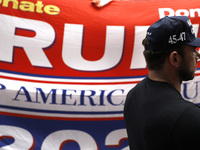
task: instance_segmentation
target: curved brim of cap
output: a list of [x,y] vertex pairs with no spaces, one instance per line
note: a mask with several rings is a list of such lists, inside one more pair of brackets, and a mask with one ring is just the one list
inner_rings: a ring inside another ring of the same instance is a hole
[[194,38],[196,39],[191,42],[185,44],[192,46],[199,47],[200,47],[200,38]]

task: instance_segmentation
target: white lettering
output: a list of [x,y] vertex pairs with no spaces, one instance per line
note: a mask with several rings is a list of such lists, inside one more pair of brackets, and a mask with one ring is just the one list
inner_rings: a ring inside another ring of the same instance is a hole
[[14,139],[14,143],[10,144],[11,145],[6,145],[0,148],[3,150],[26,150],[31,149],[34,145],[33,140],[34,142],[33,136],[26,130],[22,128],[18,127],[11,126],[5,125],[7,126],[1,125],[0,126],[0,139],[6,137],[10,137]]
[[189,26],[192,26],[192,24],[190,20],[187,21],[187,22]]
[[181,32],[179,36],[175,35],[171,35],[169,38],[168,43],[173,44],[175,44],[180,41],[185,41],[186,39],[186,33],[185,32]]
[[193,28],[191,29],[194,31],[190,31],[195,34],[196,37],[199,31],[199,24],[193,24]]
[[199,8],[186,10],[187,9],[182,9],[174,10],[171,8],[160,8],[158,9],[159,15],[159,17],[162,18],[166,16],[187,16],[193,18],[197,15],[199,18],[200,16],[200,10]]
[[190,17],[194,18],[196,13],[199,14],[196,16],[200,17],[200,9],[198,8],[194,9],[190,9]]
[[[94,141],[93,137],[92,137],[88,134],[82,131],[74,130],[62,130],[51,133],[49,136],[47,136],[42,145],[41,150],[49,150],[50,147],[51,149],[52,150],[58,150],[63,148],[61,146],[63,142],[70,141],[74,141],[78,143],[80,147],[81,150],[91,149],[92,150],[97,150],[98,148],[95,141]],[[56,136],[56,141],[55,139]],[[55,142],[52,142],[53,141]]]
[[145,35],[147,30],[149,26],[136,26],[135,29],[135,38],[133,51],[131,64],[130,69],[142,69],[146,68],[146,63],[144,58],[143,53],[144,48],[142,44],[142,41],[146,35]]
[[162,18],[166,16],[174,16],[175,14],[173,9],[169,8],[160,8],[158,9],[160,18]]
[[[49,148],[52,150],[56,150],[63,149],[63,147],[66,143],[71,142],[75,142],[79,145],[80,149],[81,150],[91,149],[92,150],[97,150],[99,149],[99,145],[91,135],[83,131],[77,130],[62,130],[56,131],[47,135],[46,136],[46,137],[42,143],[41,147],[37,147],[39,146],[36,142],[37,142],[37,138],[35,141],[31,133],[27,130],[19,127],[6,125],[0,125],[0,138],[1,140],[5,138],[11,138],[15,141],[9,145],[1,146],[0,150],[30,150],[34,149],[49,150]],[[127,136],[126,129],[118,129],[108,133],[105,139],[105,146],[110,147],[110,146],[119,148],[121,146],[121,142],[128,139]],[[129,146],[126,147],[121,150],[129,150]]]
[[185,9],[180,9],[176,11],[175,14],[177,16],[189,16],[189,11]]
[[[1,48],[0,51],[0,61],[4,61],[6,62],[13,63],[13,55],[14,47],[22,47],[27,55],[30,61],[33,66],[46,67],[52,68],[52,66],[43,50],[45,48],[50,47],[53,42],[55,38],[55,33],[53,28],[47,23],[40,21],[33,20],[29,19],[22,19],[22,18],[5,15],[0,14],[0,21],[1,19],[0,26],[0,32],[2,37],[0,41]],[[35,32],[37,36],[33,37],[27,37],[16,35],[15,34],[16,28],[19,28],[25,30],[30,30]]]
[[100,60],[94,61],[89,61],[87,60],[82,57],[82,40],[84,35],[83,34],[83,25],[71,24],[65,24],[64,38],[63,43],[63,48],[62,57],[66,65],[67,65],[73,69],[77,70],[88,71],[101,71],[110,69],[116,66],[120,61],[122,57],[123,52],[124,40],[124,26],[107,26],[105,49],[104,55]]
[[[4,38],[0,40],[1,49],[0,50],[0,60],[5,62],[14,63],[14,48],[19,47],[23,48],[29,60],[33,66],[52,68],[53,67],[44,52],[44,49],[50,47],[54,43],[55,37],[55,32],[51,25],[45,22],[28,19],[22,19],[22,18],[5,15],[0,14],[0,30],[1,34]],[[83,25],[73,24],[65,24],[63,42],[62,54],[62,58],[65,64],[71,68],[76,70],[87,71],[102,71],[111,69],[118,65],[123,55],[124,37],[125,31],[124,26],[107,26],[106,30],[105,52],[101,59],[94,61],[89,61],[83,58],[82,53],[82,47],[84,35],[83,34]],[[134,46],[131,60],[130,69],[145,69],[146,65],[145,60],[143,56],[143,50],[142,41],[145,36],[146,31],[149,26],[135,26],[135,40],[133,44]],[[17,29],[27,30],[35,32],[35,37],[29,37],[15,34]],[[159,9],[161,15],[164,15],[164,11],[169,11],[171,16],[173,14],[172,9],[166,8],[164,9]],[[198,24],[194,25],[193,24],[194,32],[197,36],[199,25]],[[182,36],[181,36],[177,39],[182,40]],[[174,43],[175,37],[172,37]]]
[[[114,131],[113,131],[108,134],[105,140],[105,145],[108,146],[113,146],[111,147],[116,146],[120,146],[120,145],[122,141],[122,140],[126,140],[128,139],[127,136],[126,129],[119,129]],[[126,147],[121,150],[129,150],[129,146]]]

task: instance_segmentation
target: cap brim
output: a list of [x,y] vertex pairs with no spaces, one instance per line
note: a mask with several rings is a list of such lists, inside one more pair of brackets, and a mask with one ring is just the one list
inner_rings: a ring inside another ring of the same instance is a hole
[[187,45],[195,46],[196,47],[200,47],[200,38],[194,38],[196,39],[191,42],[187,43]]

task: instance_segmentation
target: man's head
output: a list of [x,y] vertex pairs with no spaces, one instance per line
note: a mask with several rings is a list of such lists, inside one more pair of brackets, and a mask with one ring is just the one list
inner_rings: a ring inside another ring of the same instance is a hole
[[[148,28],[146,36],[143,42],[144,48],[145,46],[144,54],[149,70],[161,70],[166,59],[176,52],[176,53],[182,57],[182,61],[184,60],[187,61],[184,55],[185,55],[185,51],[190,48],[185,48],[188,46],[193,50],[196,52],[195,48],[200,46],[200,39],[195,37],[194,30],[193,32],[193,27],[189,18],[185,16],[176,16],[172,17],[165,17],[161,19],[153,24]],[[184,70],[182,64],[181,72],[185,71]],[[198,59],[194,58],[195,62]],[[197,53],[194,55],[198,55]]]

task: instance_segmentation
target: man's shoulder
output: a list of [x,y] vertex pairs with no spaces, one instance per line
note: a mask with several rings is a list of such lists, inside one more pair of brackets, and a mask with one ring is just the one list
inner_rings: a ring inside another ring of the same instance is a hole
[[200,124],[200,107],[197,105],[190,102],[185,101],[186,104],[187,102],[186,106],[187,104],[187,107],[184,107],[186,108],[182,111],[180,115],[177,119],[178,120],[184,119],[185,120],[198,120],[199,122],[199,126]]
[[156,81],[150,79],[150,78],[147,77],[142,80],[136,85],[131,89],[129,93],[145,92],[146,95],[148,93],[153,94],[157,94],[158,92],[164,94],[168,93],[166,91],[170,92],[168,91],[176,92],[173,94],[179,93],[173,86],[166,82]]

